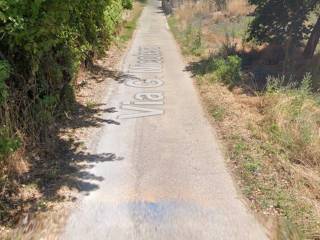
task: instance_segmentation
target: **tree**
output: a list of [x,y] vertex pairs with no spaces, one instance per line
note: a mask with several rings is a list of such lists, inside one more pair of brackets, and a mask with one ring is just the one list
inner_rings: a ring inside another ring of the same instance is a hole
[[250,3],[256,6],[254,13],[254,19],[251,24],[249,30],[249,41],[254,39],[260,43],[265,43],[290,44],[290,47],[295,47],[302,46],[304,40],[309,40],[305,49],[305,56],[309,58],[313,56],[320,37],[320,18],[314,26],[309,26],[307,22],[310,16],[320,5],[320,0],[249,0]]
[[320,17],[319,17],[312,31],[309,39],[304,52],[304,56],[307,58],[311,58],[313,56],[320,39]]

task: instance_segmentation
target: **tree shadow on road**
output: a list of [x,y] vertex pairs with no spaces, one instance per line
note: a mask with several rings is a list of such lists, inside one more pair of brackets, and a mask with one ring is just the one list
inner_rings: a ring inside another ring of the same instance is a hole
[[[72,110],[65,114],[61,114],[51,126],[44,130],[36,144],[32,146],[27,146],[28,158],[25,162],[27,169],[23,172],[9,177],[12,184],[0,198],[0,224],[3,226],[14,227],[25,214],[32,214],[49,210],[47,206],[61,202],[75,200],[76,192],[82,193],[86,195],[93,191],[98,190],[100,182],[104,181],[103,176],[98,176],[90,172],[90,168],[92,168],[96,165],[111,162],[122,161],[123,157],[119,156],[115,153],[108,152],[97,154],[87,149],[82,139],[74,135],[74,132],[80,131],[94,131],[98,132],[104,126],[109,124],[117,128],[121,123],[113,119],[115,115],[118,111],[116,107],[108,107],[103,104],[95,104],[91,106],[75,101],[72,105]],[[96,75],[97,79],[103,77],[105,82],[111,78],[117,81],[119,76],[123,75],[121,72],[109,71],[105,68],[98,67],[91,71]]]

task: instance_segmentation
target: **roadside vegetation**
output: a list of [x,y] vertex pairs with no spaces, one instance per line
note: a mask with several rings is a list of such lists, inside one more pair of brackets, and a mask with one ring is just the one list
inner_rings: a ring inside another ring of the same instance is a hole
[[[58,189],[67,186],[71,187],[66,178],[70,178],[69,173],[77,169],[73,163],[64,161],[61,156],[67,152],[74,154],[77,148],[81,145],[72,141],[65,141],[61,136],[60,129],[71,125],[68,121],[76,115],[80,126],[81,116],[95,114],[94,104],[90,99],[86,99],[87,104],[82,104],[77,101],[76,95],[86,83],[78,81],[84,71],[96,71],[95,62],[98,58],[105,57],[105,52],[114,42],[119,47],[125,47],[125,43],[131,38],[138,19],[143,7],[143,3],[129,0],[63,1],[13,1],[5,0],[0,2],[0,231],[8,227],[15,227],[23,213],[47,210],[47,203],[63,200],[63,196],[57,196]],[[85,126],[91,124],[87,122]]]
[[120,33],[114,40],[114,42],[117,44],[121,43],[125,43],[133,38],[133,34],[137,26],[137,23],[143,9],[143,7],[146,2],[145,0],[140,0],[142,1],[136,1],[135,8],[133,8],[133,12],[130,12],[131,17],[127,19],[124,20],[122,24]]
[[319,5],[318,1],[262,1],[230,0],[228,1],[210,1],[186,2],[175,9],[174,13],[168,17],[170,27],[181,46],[182,51],[190,63],[187,68],[194,76],[207,109],[218,129],[219,134],[226,147],[226,153],[244,194],[253,209],[265,217],[268,227],[271,219],[275,239],[320,239],[320,97],[319,93],[320,79],[320,56],[318,44]]

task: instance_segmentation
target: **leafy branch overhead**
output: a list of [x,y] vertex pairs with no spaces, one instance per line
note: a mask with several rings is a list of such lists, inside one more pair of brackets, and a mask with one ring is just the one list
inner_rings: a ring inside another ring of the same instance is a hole
[[[276,43],[281,44],[286,43],[292,46],[301,46],[304,41],[308,42],[305,49],[305,57],[311,57],[313,56],[320,37],[320,19],[318,9],[320,6],[320,2],[317,0],[249,0],[250,3],[256,6],[254,13],[254,17],[255,17],[250,26],[249,33],[249,40],[255,40],[261,43],[267,42],[268,43]],[[315,15],[317,19],[317,23],[310,23],[309,18],[310,20],[311,15]]]

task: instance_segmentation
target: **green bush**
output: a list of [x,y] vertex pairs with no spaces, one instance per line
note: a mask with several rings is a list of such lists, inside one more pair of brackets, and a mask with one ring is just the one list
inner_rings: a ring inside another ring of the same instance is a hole
[[20,146],[20,141],[17,137],[11,136],[11,135],[6,127],[2,127],[4,128],[0,128],[0,160],[3,160],[4,158],[5,157],[11,153],[12,153],[17,150]]
[[122,4],[123,8],[128,9],[132,9],[133,5],[133,4],[132,0],[122,0]]
[[214,74],[217,79],[217,80],[222,81],[227,84],[234,85],[240,82],[241,80],[241,58],[235,55],[231,55],[233,56],[229,56],[225,59],[221,58],[214,60],[213,66],[214,70]]
[[49,123],[53,121],[54,117],[55,110],[59,101],[59,100],[58,96],[46,95],[41,98],[35,106],[35,111],[34,115],[36,116],[37,120],[42,122],[43,123]]
[[113,3],[107,6],[105,10],[105,18],[104,16],[106,27],[106,32],[110,40],[111,39],[112,39],[117,26],[119,23],[121,19],[121,13],[123,9],[123,1],[113,1]]
[[[4,136],[0,135],[1,149],[7,149],[12,143],[9,133],[13,134],[18,129],[24,133],[35,136],[47,128],[48,124],[58,116],[58,110],[70,109],[66,104],[73,96],[72,91],[66,91],[72,84],[77,71],[81,63],[89,61],[97,54],[101,54],[105,47],[112,39],[120,22],[123,8],[130,8],[132,4],[130,0],[92,0],[88,1],[78,0],[56,0],[52,1],[38,0],[1,0],[0,5],[0,115],[0,126],[11,126]],[[6,107],[1,103],[6,102]],[[15,149],[13,146],[8,148]]]

